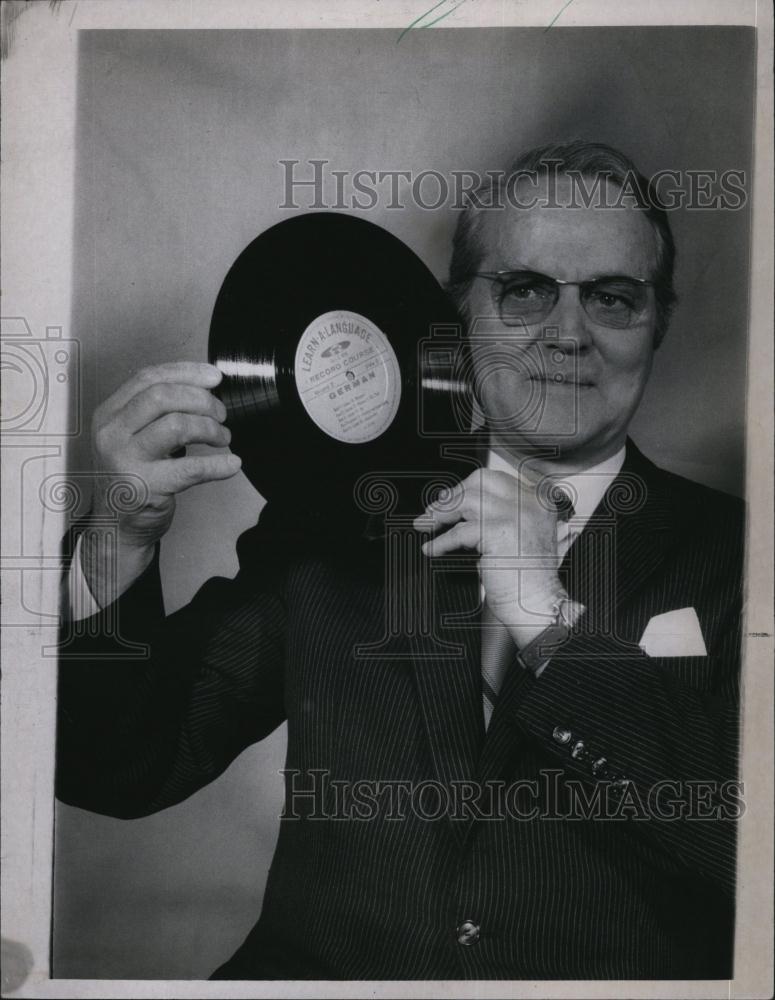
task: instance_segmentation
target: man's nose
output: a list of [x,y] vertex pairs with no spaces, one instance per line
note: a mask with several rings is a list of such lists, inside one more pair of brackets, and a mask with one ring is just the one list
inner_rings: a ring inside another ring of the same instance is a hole
[[591,322],[582,304],[579,287],[574,286],[560,286],[558,300],[545,325],[544,336],[548,347],[558,347],[564,350],[586,351],[592,343]]

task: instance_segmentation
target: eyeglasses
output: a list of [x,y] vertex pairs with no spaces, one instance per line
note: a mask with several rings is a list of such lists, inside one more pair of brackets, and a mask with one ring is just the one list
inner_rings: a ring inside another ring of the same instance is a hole
[[528,270],[502,270],[495,272],[474,272],[469,276],[488,279],[492,282],[493,296],[501,321],[506,325],[513,326],[538,323],[547,318],[559,300],[559,286],[575,286],[579,288],[581,304],[588,316],[596,323],[610,328],[625,329],[644,319],[649,303],[649,289],[655,283],[645,279],[623,276],[606,276],[582,282],[566,281]]

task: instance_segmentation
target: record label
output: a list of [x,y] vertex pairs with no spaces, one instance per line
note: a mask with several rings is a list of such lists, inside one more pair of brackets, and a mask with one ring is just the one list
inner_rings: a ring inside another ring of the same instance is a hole
[[347,310],[333,310],[322,314],[306,327],[297,346],[294,364],[294,376],[299,397],[308,415],[321,430],[337,441],[352,444],[367,442],[378,438],[393,423],[401,398],[401,376],[397,357],[387,337],[375,324],[360,314]]

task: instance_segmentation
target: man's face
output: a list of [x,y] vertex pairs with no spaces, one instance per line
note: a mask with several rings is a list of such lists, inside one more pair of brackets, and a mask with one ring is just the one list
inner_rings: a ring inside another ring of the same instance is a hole
[[[576,285],[560,286],[557,302],[547,317],[516,327],[504,324],[498,317],[493,284],[489,279],[475,278],[469,291],[470,336],[477,389],[496,442],[515,454],[556,447],[563,461],[582,467],[594,464],[617,452],[626,438],[627,428],[638,405],[651,370],[656,317],[653,287],[645,289],[645,308],[628,328],[611,328],[589,316],[582,305],[581,290]],[[657,256],[656,234],[643,212],[633,208],[604,209],[593,205],[588,208],[508,208],[484,213],[479,234],[483,255],[478,271],[528,270],[572,283],[608,276],[654,279]],[[572,193],[560,178],[556,194],[560,205],[566,204]],[[520,200],[527,203],[534,189],[518,192]]]

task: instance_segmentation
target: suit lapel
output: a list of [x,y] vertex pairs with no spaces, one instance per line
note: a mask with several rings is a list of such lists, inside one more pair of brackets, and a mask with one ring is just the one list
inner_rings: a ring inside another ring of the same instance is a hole
[[456,558],[444,561],[438,560],[431,564],[430,591],[432,610],[430,631],[416,630],[410,637],[413,670],[437,780],[447,785],[451,780],[472,780],[484,735],[480,670],[481,648],[478,571],[473,557]]
[[[481,704],[479,579],[476,554],[462,554],[430,561],[420,550],[422,539],[411,525],[416,512],[404,513],[401,503],[395,510],[368,518],[362,535],[373,545],[384,545],[387,607],[403,608],[396,617],[389,609],[387,619],[393,619],[388,655],[410,658],[435,777],[447,786],[450,782],[473,778],[484,734]],[[441,456],[462,477],[481,464],[488,442],[487,432],[476,431],[465,441],[443,446]]]
[[610,625],[615,610],[637,592],[664,560],[674,542],[677,528],[674,499],[666,488],[660,471],[639,452],[634,443],[628,440],[625,461],[620,472],[609,487],[581,535],[570,549],[560,569],[560,576],[572,598],[584,604],[596,625],[603,627]]
[[[385,638],[369,650],[370,655],[410,662],[413,673],[434,777],[449,790],[451,782],[473,780],[484,734],[481,704],[479,579],[475,555],[459,555],[433,561],[420,552],[421,538],[412,526],[412,516],[393,516],[370,519],[363,534],[375,545],[384,545],[384,594],[386,625]],[[461,823],[453,821],[450,828],[461,837],[465,834]]]

